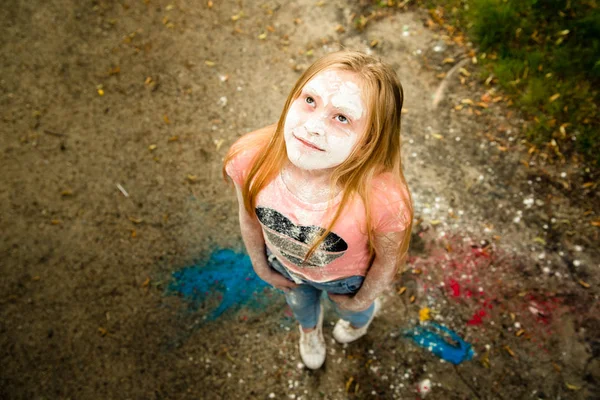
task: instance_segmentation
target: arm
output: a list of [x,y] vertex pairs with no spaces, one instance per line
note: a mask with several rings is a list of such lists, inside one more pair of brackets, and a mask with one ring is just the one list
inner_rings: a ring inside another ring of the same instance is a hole
[[367,309],[377,297],[381,295],[392,283],[400,265],[404,262],[406,254],[399,254],[399,249],[402,243],[405,239],[406,232],[394,232],[382,235],[375,235],[374,245],[376,252],[376,256],[371,266],[359,291],[354,296],[344,295],[337,295],[331,294],[328,296],[342,308],[352,311],[361,311]]
[[256,274],[263,280],[275,287],[284,291],[297,286],[295,283],[290,281],[273,269],[268,265],[265,250],[265,245],[262,228],[256,217],[249,215],[245,208],[241,188],[235,184],[239,207],[239,213],[240,227],[243,240]]

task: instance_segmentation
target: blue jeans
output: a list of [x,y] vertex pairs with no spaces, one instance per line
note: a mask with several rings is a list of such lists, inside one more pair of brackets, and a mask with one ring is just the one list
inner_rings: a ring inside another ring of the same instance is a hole
[[[323,291],[327,293],[347,295],[355,294],[360,288],[364,280],[363,276],[351,276],[351,277],[325,282],[315,282],[302,279],[302,283],[295,288],[291,289],[285,293],[286,300],[292,311],[295,317],[303,328],[309,329],[316,326],[320,312],[320,298]],[[341,318],[350,322],[353,327],[358,328],[365,326],[369,321],[374,311],[374,303],[369,306],[366,310],[357,312],[340,309],[335,302],[332,301],[334,308]],[[267,248],[267,259],[270,266],[289,280],[294,281],[287,270]]]

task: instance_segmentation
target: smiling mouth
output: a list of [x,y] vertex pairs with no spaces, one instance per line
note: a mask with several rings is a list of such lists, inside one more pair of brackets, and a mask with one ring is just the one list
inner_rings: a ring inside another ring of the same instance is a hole
[[295,135],[293,135],[296,139],[306,146],[312,149],[313,149],[324,152],[325,150],[322,149],[311,143],[300,138]]

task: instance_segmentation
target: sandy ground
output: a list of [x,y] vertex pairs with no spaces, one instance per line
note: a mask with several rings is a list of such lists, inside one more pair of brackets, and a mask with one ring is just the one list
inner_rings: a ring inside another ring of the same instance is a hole
[[[427,13],[417,10],[395,11],[371,20],[363,32],[354,29],[353,14],[363,11],[355,1],[215,1],[211,9],[205,1],[12,1],[0,5],[2,69],[0,80],[0,232],[0,398],[13,399],[418,398],[417,383],[427,378],[434,384],[428,399],[588,399],[599,397],[600,351],[598,228],[590,224],[600,211],[596,187],[584,184],[597,179],[592,172],[573,165],[548,165],[522,141],[522,119],[487,87],[470,60],[445,79],[440,75],[468,56],[469,47],[451,43],[438,48],[444,38],[426,26]],[[333,314],[326,315],[327,364],[319,371],[303,369],[297,351],[298,331],[281,294],[269,289],[258,294],[269,301],[261,309],[235,308],[214,321],[203,319],[219,299],[199,305],[166,293],[173,271],[202,262],[218,247],[242,251],[234,193],[220,178],[222,156],[241,134],[278,120],[286,95],[301,72],[318,56],[343,47],[371,52],[393,65],[404,85],[405,109],[403,130],[405,170],[415,203],[415,227],[411,257],[401,280],[386,294],[384,307],[366,337],[346,347],[331,342]],[[440,360],[401,335],[419,323],[420,310],[427,308],[436,322],[446,325],[474,346],[475,358],[456,366]],[[446,88],[436,108],[431,101],[442,82]]]

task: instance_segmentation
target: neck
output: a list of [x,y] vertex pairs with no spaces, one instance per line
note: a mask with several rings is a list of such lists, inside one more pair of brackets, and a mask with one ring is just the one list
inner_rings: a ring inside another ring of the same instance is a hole
[[[282,178],[285,184],[292,193],[304,201],[311,203],[318,203],[326,201],[330,199],[332,194],[331,191],[330,180],[334,169],[312,170],[306,170],[299,168],[289,162],[282,170]],[[333,194],[335,196],[339,191]]]

